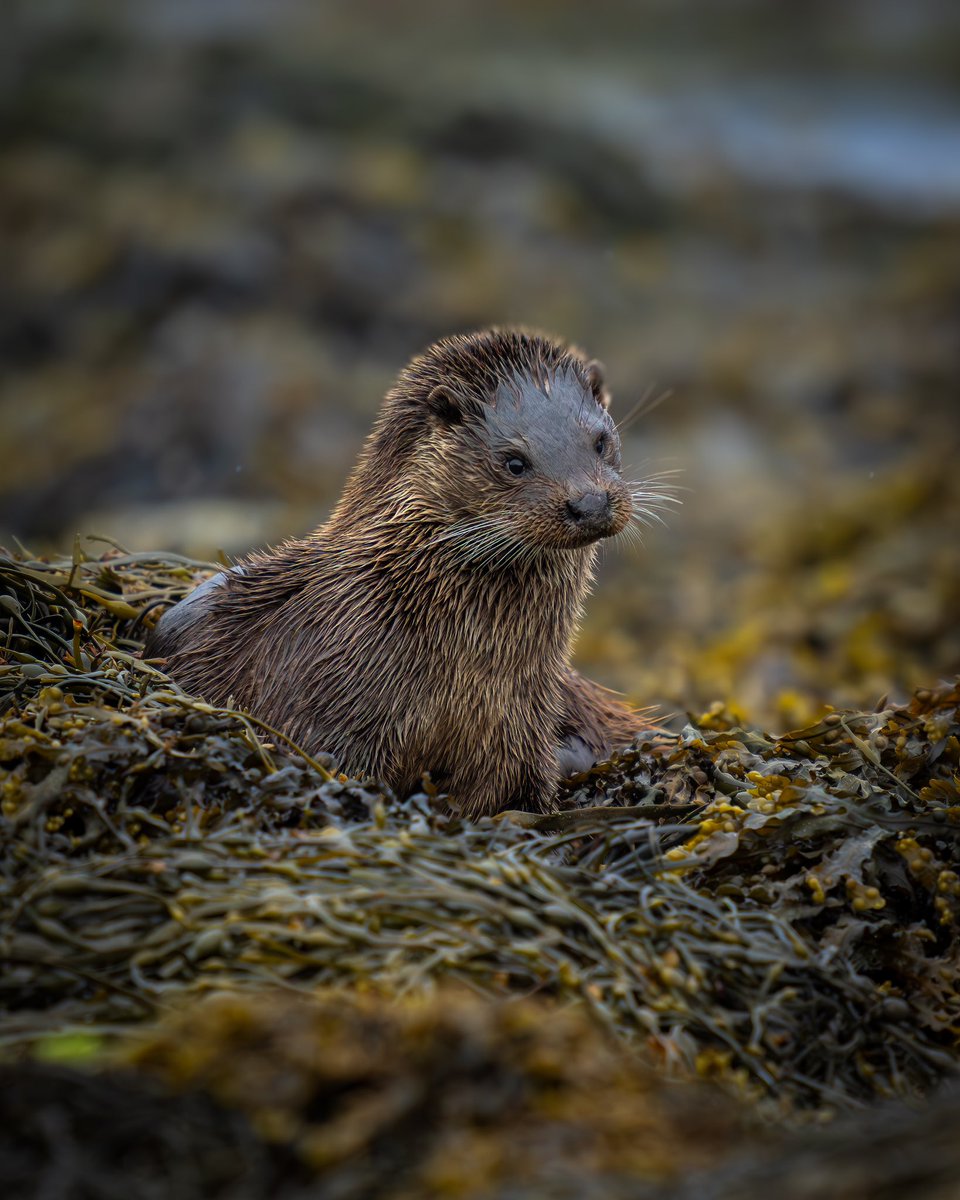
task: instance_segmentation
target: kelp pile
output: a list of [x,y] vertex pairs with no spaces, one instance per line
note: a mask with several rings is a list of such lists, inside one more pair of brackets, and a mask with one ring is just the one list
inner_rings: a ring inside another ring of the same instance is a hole
[[847,1200],[853,1195],[943,1200],[954,1193],[960,1154],[954,1131],[960,1111],[960,1095],[946,1090],[920,1113],[892,1105],[821,1128],[784,1133],[755,1127],[710,1087],[673,1084],[604,1037],[581,1011],[527,998],[504,1006],[443,989],[433,996],[393,1000],[339,992],[313,999],[286,993],[221,995],[193,1004],[164,1021],[144,1043],[97,1073],[37,1059],[0,1066],[0,1176],[11,1195],[83,1196],[251,1200],[358,1196],[413,1200],[461,1198],[652,1200],[762,1200],[774,1190],[786,1200]]
[[[551,1183],[562,1182],[569,1196],[597,1181],[597,1167],[609,1178],[666,1182],[684,1170],[702,1168],[743,1141],[743,1128],[728,1106],[704,1105],[704,1090],[668,1086],[622,1053],[576,1012],[554,1010],[530,1000],[499,1007],[456,992],[386,1004],[378,998],[336,994],[313,1002],[288,994],[215,996],[175,1015],[113,1070],[108,1089],[46,1062],[0,1069],[0,1178],[9,1182],[36,1179],[43,1124],[30,1114],[54,1102],[53,1088],[75,1100],[57,1105],[77,1132],[70,1173],[90,1188],[117,1173],[99,1153],[105,1139],[91,1134],[89,1109],[110,1112],[123,1132],[113,1149],[133,1143],[142,1161],[127,1169],[127,1185],[142,1185],[147,1159],[165,1180],[180,1175],[195,1186],[187,1193],[207,1197],[219,1186],[268,1197],[322,1175],[326,1195],[376,1195],[387,1179],[394,1197],[488,1195],[507,1180],[554,1195]],[[179,1172],[158,1136],[178,1107]],[[12,1125],[22,1132],[17,1149],[4,1133]]]
[[218,997],[179,1015],[133,1055],[133,1062],[144,1075],[180,1090],[198,1087],[228,1108],[245,1114],[264,1142],[289,1146],[307,1167],[336,1177],[344,1195],[361,1194],[385,1173],[400,1179],[393,1195],[479,1195],[505,1180],[546,1183],[557,1178],[587,1183],[599,1163],[610,1176],[666,1181],[685,1169],[701,1168],[742,1140],[742,1124],[728,1106],[704,1105],[703,1091],[669,1086],[616,1047],[578,1013],[526,999],[512,1005],[491,1005],[457,991],[444,990],[430,998],[409,998],[386,1006],[380,998],[329,995],[312,1004],[291,996],[252,1000],[244,996]]
[[558,812],[546,817],[509,813],[471,825],[430,790],[399,800],[373,783],[348,780],[245,715],[190,698],[136,652],[152,609],[188,591],[205,568],[176,556],[127,554],[113,547],[90,561],[79,546],[71,561],[2,560],[2,801],[3,1014],[0,1035],[16,1043],[65,1026],[108,1027],[149,1017],[187,996],[227,988],[360,988],[395,997],[456,983],[491,998],[535,994],[581,1003],[616,1036],[644,1047],[674,1072],[704,1076],[786,1112],[841,1110],[878,1097],[922,1094],[954,1066],[958,1030],[960,689],[947,684],[875,713],[832,713],[814,727],[779,738],[739,727],[718,707],[671,739],[645,744],[571,782]]

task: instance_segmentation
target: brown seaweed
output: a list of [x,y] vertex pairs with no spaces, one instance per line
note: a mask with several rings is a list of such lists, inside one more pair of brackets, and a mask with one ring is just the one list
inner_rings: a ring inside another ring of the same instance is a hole
[[571,782],[556,816],[530,821],[518,813],[470,824],[450,814],[432,790],[398,800],[373,782],[344,779],[234,710],[217,709],[183,693],[136,653],[152,604],[180,596],[205,569],[181,558],[110,551],[90,561],[0,561],[4,586],[0,675],[8,703],[0,728],[3,780],[0,897],[4,960],[0,1037],[16,1044],[62,1027],[110,1027],[143,1019],[191,995],[227,988],[370,988],[397,997],[456,983],[491,998],[540,994],[585,1005],[614,1035],[645,1049],[673,1072],[706,1076],[785,1110],[837,1111],[879,1097],[922,1094],[957,1063],[960,689],[946,684],[876,713],[831,713],[819,724],[778,739],[712,712],[671,739],[645,744]]

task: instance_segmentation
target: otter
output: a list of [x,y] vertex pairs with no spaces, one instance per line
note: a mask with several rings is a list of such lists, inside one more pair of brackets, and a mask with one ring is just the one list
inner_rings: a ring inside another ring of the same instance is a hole
[[622,479],[619,433],[610,415],[602,368],[571,345],[525,330],[495,329],[442,339],[408,364],[388,394],[330,519],[311,534],[249,557],[209,580],[161,617],[145,648],[184,688],[216,704],[232,702],[280,730],[309,753],[329,752],[344,772],[381,779],[402,795],[418,787],[426,771],[462,814],[474,818],[510,807],[549,812],[562,777],[585,769],[649,728],[640,714],[570,667],[571,646],[593,576],[598,542],[626,531],[666,495]]

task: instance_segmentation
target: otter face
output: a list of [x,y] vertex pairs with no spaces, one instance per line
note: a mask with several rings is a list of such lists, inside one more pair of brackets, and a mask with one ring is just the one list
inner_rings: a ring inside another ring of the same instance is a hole
[[486,513],[493,507],[506,516],[521,541],[555,549],[575,549],[622,531],[631,514],[630,494],[620,475],[620,438],[608,411],[572,367],[535,377],[525,373],[504,381],[484,408],[482,427],[472,431],[485,453],[483,479],[478,490],[479,508]]
[[333,519],[353,520],[373,504],[381,507],[380,519],[415,524],[428,535],[426,546],[444,546],[465,562],[495,568],[531,563],[541,554],[579,551],[600,540],[658,521],[664,505],[676,502],[667,471],[641,482],[625,482],[621,476],[619,434],[610,416],[600,367],[566,344],[525,330],[494,329],[442,339],[407,364],[389,394]]
[[571,551],[622,532],[632,517],[632,493],[621,477],[620,438],[608,411],[598,364],[588,363],[549,342],[557,357],[553,363],[538,357],[481,379],[453,371],[429,393],[428,403],[434,418],[429,450],[432,461],[429,477],[438,487],[434,502],[447,510],[449,527],[438,536],[461,549],[472,560],[503,567],[545,551]]

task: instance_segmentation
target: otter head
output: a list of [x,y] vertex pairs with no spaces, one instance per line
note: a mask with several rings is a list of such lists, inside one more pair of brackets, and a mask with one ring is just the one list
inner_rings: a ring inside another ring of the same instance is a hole
[[610,414],[601,369],[572,348],[542,336],[517,331],[493,330],[440,341],[407,367],[389,398],[374,437],[393,429],[393,468],[401,476],[404,496],[416,493],[418,514],[441,528],[434,536],[473,560],[506,566],[544,550],[573,551],[624,530],[632,513],[631,493],[620,474],[620,439]]

